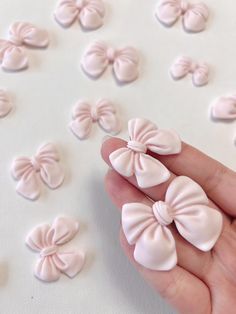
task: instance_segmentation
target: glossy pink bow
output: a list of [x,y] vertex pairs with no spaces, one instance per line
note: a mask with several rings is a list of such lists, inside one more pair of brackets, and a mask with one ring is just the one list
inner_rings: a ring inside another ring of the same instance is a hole
[[120,130],[120,124],[116,114],[116,110],[110,101],[104,99],[100,99],[94,106],[90,106],[90,104],[85,101],[79,101],[75,106],[73,110],[73,120],[70,124],[70,128],[75,135],[80,139],[84,139],[88,138],[92,128],[93,123],[97,122],[103,130],[109,133],[117,134]]
[[231,120],[235,120],[236,118],[236,95],[228,95],[230,96],[226,96],[220,97],[216,100],[212,106],[211,110],[212,116],[214,119]]
[[26,198],[32,200],[36,200],[40,195],[40,188],[39,177],[49,188],[54,189],[58,188],[63,182],[64,178],[64,172],[59,164],[59,155],[54,145],[49,143],[40,147],[37,152],[35,156],[31,158],[26,157],[22,157],[16,158],[13,162],[11,171],[14,178],[19,181],[16,187],[16,191],[21,195]]
[[203,86],[207,84],[209,80],[209,68],[207,64],[205,63],[196,63],[191,60],[193,59],[183,56],[178,58],[177,58],[173,64],[170,70],[170,72],[172,76],[175,80],[178,80],[184,77],[188,74],[192,74],[192,80],[194,85],[198,87]]
[[148,150],[161,155],[179,154],[181,150],[181,141],[178,135],[172,131],[158,129],[156,125],[149,121],[144,119],[133,119],[128,122],[128,127],[130,138],[126,148],[122,148],[115,151],[109,156],[110,161],[114,169],[123,176],[128,177],[135,175],[139,187],[146,188],[160,184],[168,180],[170,176],[169,170],[158,160],[147,154]]
[[96,29],[103,25],[103,20],[105,13],[105,7],[103,1],[99,0],[61,0],[58,5],[54,13],[55,18],[58,23],[65,27],[72,25],[76,19],[80,19],[79,20],[82,26],[86,29]]
[[28,66],[28,58],[23,47],[21,46],[28,46],[32,47],[43,48],[47,46],[49,42],[49,40],[47,32],[39,29],[31,24],[22,22],[16,22],[10,26],[8,40],[0,40],[0,62],[3,69],[11,71],[16,71],[24,69]]
[[169,186],[166,193],[165,200],[157,202],[151,207],[147,205],[139,203],[124,204],[122,212],[122,226],[129,245],[135,245],[134,256],[135,260],[140,264],[149,269],[160,271],[167,271],[173,268],[177,263],[177,257],[175,240],[168,226],[173,222],[181,236],[197,248],[205,252],[210,251],[215,244],[221,233],[223,224],[222,215],[216,210],[209,207],[209,202],[205,193],[199,185],[189,178],[185,177],[176,177]]
[[12,103],[9,96],[6,92],[6,91],[0,89],[0,118],[5,117],[12,109]]
[[204,30],[209,16],[209,11],[207,6],[203,3],[191,4],[187,2],[189,1],[183,0],[161,0],[158,4],[156,10],[156,16],[160,22],[167,26],[171,26],[183,15],[183,25],[185,30],[189,32],[200,32]]
[[116,50],[108,46],[102,42],[95,42],[87,49],[81,61],[81,65],[84,71],[91,77],[96,78],[102,75],[107,68],[109,64],[113,64],[113,70],[117,80],[123,83],[128,83],[137,79],[138,75],[139,57],[137,52],[134,48],[130,47],[126,47],[122,49]]
[[40,257],[36,264],[34,271],[35,276],[40,280],[50,282],[58,280],[62,272],[71,278],[75,276],[82,268],[84,264],[85,256],[83,252],[71,250],[67,252],[59,252],[60,246],[61,246],[73,239],[77,232],[78,232],[79,226],[78,222],[70,218],[64,217],[60,217],[55,219],[52,225],[44,224],[33,229],[26,238],[26,244],[33,250],[40,253]]

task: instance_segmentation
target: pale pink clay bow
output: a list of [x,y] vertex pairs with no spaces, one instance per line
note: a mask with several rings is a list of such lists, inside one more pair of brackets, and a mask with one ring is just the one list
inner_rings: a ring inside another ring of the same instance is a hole
[[108,133],[117,134],[120,130],[120,124],[117,115],[116,110],[110,101],[105,99],[101,99],[92,107],[88,102],[80,100],[75,106],[73,110],[73,120],[70,124],[70,128],[73,133],[80,139],[87,139],[91,131],[93,123],[97,122],[102,129]]
[[207,84],[209,80],[209,66],[205,63],[195,63],[191,58],[183,56],[176,58],[170,70],[171,76],[176,80],[183,78],[189,74],[189,73],[192,74],[192,81],[195,86],[199,87],[203,86]]
[[60,246],[61,246],[72,240],[78,231],[79,227],[79,223],[70,218],[64,217],[60,217],[55,219],[52,225],[44,224],[36,227],[30,232],[26,239],[26,243],[32,250],[40,253],[40,257],[35,266],[34,273],[37,278],[43,281],[51,282],[59,279],[62,272],[71,278],[72,278],[81,270],[84,264],[85,256],[83,252],[71,250],[66,252],[59,252]]
[[161,155],[179,154],[181,150],[181,141],[179,137],[175,132],[168,130],[161,130],[153,123],[144,119],[131,119],[128,124],[128,129],[130,137],[130,141],[128,142],[127,147],[121,148],[110,154],[109,159],[114,169],[123,176],[128,177],[135,176],[139,187],[146,188],[160,184],[168,180],[170,176],[169,170],[159,161],[153,157],[147,154],[148,150]]
[[135,260],[146,268],[158,271],[168,271],[175,267],[177,263],[177,256],[175,240],[168,226],[173,222],[181,236],[197,248],[202,251],[206,252],[211,250],[215,244],[221,233],[223,222],[222,215],[216,210],[209,207],[209,201],[205,193],[199,185],[189,178],[185,177],[178,177],[172,181],[167,190],[164,203],[163,201],[156,202],[152,207],[145,204],[137,203],[124,204],[122,211],[122,224],[124,233],[130,245],[135,245],[134,256]]
[[110,64],[112,64],[114,73],[118,81],[122,83],[128,83],[136,80],[139,74],[138,68],[139,64],[139,57],[137,51],[132,47],[124,47],[126,48],[116,50],[108,46],[102,42],[95,42],[89,46],[82,58],[81,63],[82,69],[90,76],[94,78],[100,77]]
[[184,0],[161,0],[158,4],[155,12],[156,16],[160,22],[167,26],[171,26],[183,15],[183,25],[185,30],[189,32],[194,32],[192,33],[200,32],[204,30],[209,16],[209,10],[207,6],[203,3],[191,4]]
[[220,97],[215,101],[211,108],[212,117],[215,119],[224,120],[235,120],[236,118],[236,94],[234,95],[232,95]]
[[58,23],[65,27],[69,26],[78,18],[82,26],[86,29],[96,29],[103,25],[103,18],[105,14],[105,8],[104,4],[102,0],[61,0],[58,5],[54,13],[55,18]]
[[8,40],[0,40],[0,62],[3,69],[11,71],[16,71],[24,69],[28,66],[28,58],[24,49],[22,46],[26,46],[40,48],[44,48],[48,45],[49,41],[48,35],[46,31],[39,29],[33,25],[28,23],[22,22],[16,22],[10,26]]
[[54,145],[49,143],[40,147],[37,152],[35,156],[31,158],[26,157],[22,157],[16,158],[13,162],[11,170],[13,177],[18,181],[19,181],[16,187],[16,191],[21,195],[26,198],[31,200],[35,200],[39,197],[40,193],[40,184],[39,179],[41,179],[49,188],[54,189],[58,188],[63,182],[64,178],[64,172],[62,168],[59,163],[60,158],[58,153]]

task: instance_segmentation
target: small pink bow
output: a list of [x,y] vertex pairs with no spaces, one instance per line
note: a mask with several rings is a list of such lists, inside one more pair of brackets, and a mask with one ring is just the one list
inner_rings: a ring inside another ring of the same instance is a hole
[[21,195],[26,198],[32,200],[36,200],[40,195],[40,190],[39,177],[49,188],[54,189],[58,188],[63,182],[64,178],[64,172],[59,164],[59,155],[54,145],[49,143],[40,147],[37,152],[35,156],[31,158],[26,157],[22,157],[16,158],[13,162],[11,170],[13,177],[18,181],[19,181],[16,187],[16,191]]
[[80,139],[84,139],[88,138],[92,128],[93,123],[97,122],[101,128],[105,131],[109,133],[117,134],[120,130],[120,124],[116,114],[116,111],[112,103],[105,99],[100,99],[94,106],[90,106],[90,104],[84,101],[79,101],[75,106],[73,110],[73,120],[70,124],[70,128],[73,133]]
[[177,58],[173,64],[170,70],[171,75],[173,79],[178,80],[187,76],[187,74],[191,73],[192,75],[192,80],[194,85],[198,87],[199,87],[203,86],[207,84],[209,80],[209,66],[205,63],[196,63],[192,61],[193,60],[187,57],[183,56],[178,58]]
[[226,96],[220,97],[216,100],[212,106],[211,110],[212,116],[214,119],[231,120],[235,120],[236,118],[236,95],[228,95],[230,96]]
[[68,27],[78,18],[82,26],[86,29],[96,29],[103,25],[103,20],[105,13],[105,7],[103,1],[99,0],[61,0],[58,5],[54,13],[56,21],[64,27]]
[[156,16],[160,22],[167,26],[171,26],[183,15],[183,25],[185,30],[189,32],[194,32],[192,33],[200,32],[204,30],[209,16],[209,9],[204,3],[190,4],[185,0],[161,0],[158,4],[156,10]]
[[222,215],[216,210],[209,207],[209,202],[205,193],[199,185],[189,178],[184,176],[175,178],[167,189],[164,203],[163,201],[156,202],[152,207],[139,203],[124,204],[122,211],[122,224],[125,236],[130,245],[135,245],[134,256],[135,260],[140,264],[149,269],[159,271],[167,271],[175,267],[177,263],[177,257],[175,240],[168,226],[173,222],[181,236],[198,249],[205,252],[210,251],[215,244],[221,233],[223,222]]
[[90,76],[94,78],[99,78],[107,68],[109,64],[113,64],[113,70],[117,80],[123,83],[128,83],[137,79],[138,75],[139,56],[137,52],[134,48],[130,47],[126,47],[122,49],[116,50],[108,46],[102,42],[96,42],[89,46],[82,58],[81,65],[83,70]]
[[22,45],[32,47],[43,48],[47,46],[49,42],[49,40],[47,32],[39,29],[31,24],[22,22],[16,22],[10,26],[9,32],[9,36],[8,40],[0,40],[0,62],[3,69],[11,71],[16,71],[24,69],[28,66],[28,58]]
[[12,103],[9,96],[6,92],[6,91],[0,89],[0,118],[2,118],[6,116],[12,109]]
[[159,130],[156,125],[149,121],[144,119],[133,119],[128,122],[128,127],[130,138],[126,148],[122,148],[115,151],[109,156],[110,161],[114,169],[123,176],[128,177],[135,175],[139,187],[146,188],[161,184],[169,179],[170,173],[168,169],[158,160],[147,154],[148,150],[161,155],[179,154],[181,150],[181,141],[178,135],[172,131],[166,130]]
[[85,256],[83,252],[70,250],[69,252],[59,252],[60,246],[70,241],[76,234],[78,232],[79,226],[78,222],[68,217],[60,217],[55,219],[52,225],[44,224],[36,227],[30,232],[26,239],[26,243],[30,249],[40,253],[40,257],[36,264],[34,271],[35,276],[40,280],[50,282],[58,280],[60,278],[61,272],[72,278],[79,272],[80,272],[84,264]]

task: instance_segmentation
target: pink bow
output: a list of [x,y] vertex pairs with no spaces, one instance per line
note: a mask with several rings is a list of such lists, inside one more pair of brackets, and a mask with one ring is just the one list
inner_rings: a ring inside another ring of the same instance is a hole
[[62,183],[64,179],[64,172],[58,162],[60,161],[59,155],[54,145],[49,143],[40,147],[37,152],[35,156],[31,158],[26,157],[22,157],[16,158],[13,162],[11,171],[13,176],[18,182],[16,189],[17,192],[24,197],[31,200],[35,200],[40,196],[40,190],[39,177],[49,188],[54,189],[58,188]]
[[105,8],[104,3],[100,0],[61,0],[58,5],[54,13],[55,18],[58,23],[65,27],[69,26],[78,18],[82,26],[86,29],[96,29],[103,25],[103,20],[105,13]]
[[114,169],[123,176],[128,177],[135,175],[139,187],[146,188],[160,184],[168,180],[170,176],[170,172],[161,162],[147,154],[148,150],[161,155],[167,155],[180,153],[181,149],[181,141],[177,134],[168,130],[159,130],[156,125],[149,121],[144,119],[133,119],[128,122],[128,127],[130,138],[126,148],[122,148],[115,151],[109,156],[110,161]]
[[52,225],[44,224],[33,229],[26,238],[26,244],[33,250],[40,253],[40,257],[35,266],[34,273],[37,278],[43,281],[51,282],[59,279],[62,272],[71,278],[75,276],[82,268],[84,264],[85,256],[83,252],[77,252],[73,251],[65,252],[59,252],[59,247],[73,239],[79,228],[79,223],[70,218],[64,217],[60,217],[55,219]]
[[9,96],[8,95],[5,91],[0,89],[0,118],[5,117],[12,109],[12,103]]
[[9,33],[9,40],[0,40],[0,62],[3,69],[11,71],[16,71],[24,69],[28,66],[28,58],[26,55],[25,51],[22,47],[23,45],[32,47],[43,48],[47,46],[49,42],[49,40],[47,32],[43,30],[37,28],[31,24],[22,22],[16,22],[10,26]]
[[194,4],[190,4],[185,0],[161,0],[158,4],[156,10],[156,16],[160,22],[167,26],[171,26],[183,15],[183,25],[185,30],[189,32],[200,32],[204,30],[207,21],[209,16],[209,11],[207,6],[203,3]]
[[107,46],[104,42],[96,42],[89,46],[82,58],[81,65],[84,71],[91,77],[96,78],[102,75],[102,74],[107,68],[109,64],[113,64],[113,69],[117,80],[123,83],[127,83],[136,80],[138,76],[138,71],[139,59],[137,51],[131,47],[126,47],[122,49],[116,50]]
[[175,240],[168,227],[173,221],[180,235],[197,248],[205,252],[210,251],[215,244],[221,233],[223,221],[222,216],[217,210],[213,209],[208,206],[209,202],[207,196],[200,186],[188,177],[176,177],[169,186],[165,197],[165,201],[156,202],[152,207],[139,203],[124,204],[122,212],[122,224],[125,235],[129,244],[135,246],[134,257],[137,262],[150,270],[167,271],[173,268],[177,263],[177,257]]
[[178,80],[184,77],[191,72],[192,76],[192,80],[194,85],[198,87],[203,86],[207,84],[209,80],[209,68],[207,64],[205,63],[197,63],[193,62],[190,58],[182,56],[176,59],[170,70],[170,72],[172,76],[175,80]]
[[235,120],[236,118],[236,95],[228,95],[230,96],[219,97],[212,106],[211,110],[212,116],[214,119],[231,120]]
[[89,135],[91,131],[93,122],[97,122],[102,129],[109,133],[117,134],[120,130],[120,124],[116,115],[116,111],[113,105],[109,101],[105,99],[101,99],[91,108],[90,104],[84,101],[79,101],[75,106],[73,110],[73,120],[70,124],[70,129],[78,138],[82,139],[86,139]]

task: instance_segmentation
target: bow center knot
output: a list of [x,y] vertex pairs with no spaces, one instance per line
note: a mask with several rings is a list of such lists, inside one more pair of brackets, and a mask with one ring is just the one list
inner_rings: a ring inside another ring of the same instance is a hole
[[22,46],[23,44],[23,39],[18,36],[17,36],[13,34],[12,33],[9,37],[9,41],[16,46]]
[[91,115],[93,122],[97,122],[99,118],[98,113],[97,107],[95,106],[94,105],[91,109]]
[[198,67],[198,64],[196,62],[192,62],[190,66],[190,73],[194,73]]
[[110,63],[113,63],[116,57],[116,52],[114,48],[108,48],[107,51],[107,57]]
[[57,254],[58,248],[57,246],[50,246],[45,248],[40,252],[40,256],[43,257],[47,257],[55,254],[56,252]]
[[76,3],[76,7],[80,10],[82,10],[85,5],[86,5],[86,1],[84,0],[77,0]]
[[31,159],[31,163],[33,167],[36,172],[39,172],[41,168],[40,163],[37,159],[37,157],[32,157]]
[[189,5],[187,1],[185,0],[181,0],[180,6],[182,14],[185,14],[189,8]]
[[170,225],[173,221],[174,219],[173,215],[173,211],[171,207],[166,203],[162,201],[157,201],[153,206],[153,212],[155,216],[158,221],[162,226],[166,226]]
[[147,151],[147,146],[145,144],[141,144],[143,143],[136,141],[132,140],[128,142],[127,147],[133,151],[139,153],[144,153],[144,155]]

